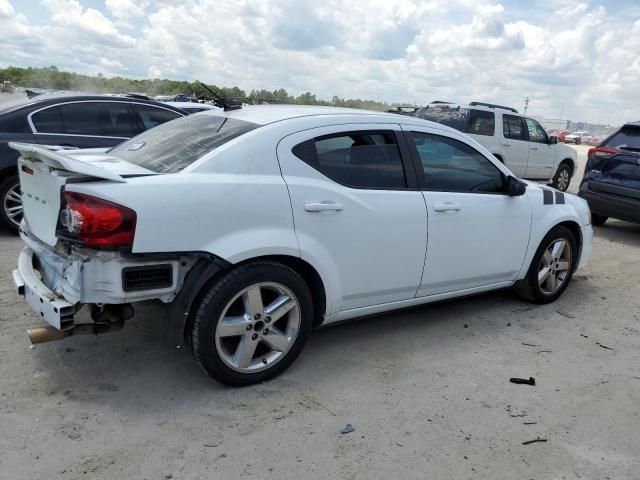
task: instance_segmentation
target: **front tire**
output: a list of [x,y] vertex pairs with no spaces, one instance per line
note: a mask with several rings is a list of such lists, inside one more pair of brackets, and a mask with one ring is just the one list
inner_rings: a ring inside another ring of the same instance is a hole
[[591,222],[593,226],[602,226],[608,219],[608,217],[592,213],[591,216]]
[[18,233],[23,214],[23,208],[19,177],[16,175],[11,175],[0,182],[0,220],[14,232]]
[[313,306],[310,292],[303,278],[289,267],[279,263],[265,261],[242,265],[225,274],[211,285],[198,306],[193,320],[191,341],[193,353],[200,366],[213,378],[226,385],[241,386],[261,382],[277,376],[289,367],[301,352],[311,331],[313,315]]
[[526,277],[521,285],[520,293],[527,298],[537,303],[544,304],[554,302],[564,291],[570,282],[578,257],[577,241],[570,230],[562,226],[557,226],[544,237],[534,256]]
[[568,189],[571,179],[573,171],[570,165],[565,162],[560,164],[552,182],[551,186],[559,190],[560,191],[564,192]]

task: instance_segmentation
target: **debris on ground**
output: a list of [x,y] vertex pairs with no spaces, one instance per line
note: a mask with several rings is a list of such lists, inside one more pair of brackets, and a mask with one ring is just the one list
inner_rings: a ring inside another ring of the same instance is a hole
[[535,378],[533,377],[529,377],[529,379],[518,378],[516,377],[512,377],[511,379],[510,377],[510,382],[516,384],[523,384],[535,386],[536,385]]
[[464,324],[464,326],[463,324],[464,328],[468,328],[468,324]]
[[560,309],[556,312],[560,315],[570,319],[575,319],[576,317],[575,315],[565,310]]
[[347,423],[344,428],[339,432],[342,434],[347,434],[355,431],[355,428],[349,423]]
[[580,336],[584,338],[588,338],[588,336],[583,334],[580,334]]
[[523,422],[524,425],[533,425],[538,423],[534,421],[535,422]]
[[549,440],[538,437],[538,438],[531,440],[523,442],[522,445],[528,445],[534,443],[541,442],[545,442],[545,443]]
[[615,351],[614,350],[613,348],[609,347],[598,342],[595,343],[602,348]]
[[522,342],[522,345],[527,346],[536,347],[540,346],[539,345],[528,343]]

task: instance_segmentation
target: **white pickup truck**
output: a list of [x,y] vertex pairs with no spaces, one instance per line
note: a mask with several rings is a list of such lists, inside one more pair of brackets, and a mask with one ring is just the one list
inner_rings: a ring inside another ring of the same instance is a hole
[[467,106],[445,103],[435,103],[421,109],[416,113],[417,117],[443,124],[454,128],[467,134],[487,149],[510,169],[515,176],[549,184],[560,191],[566,191],[577,164],[577,152],[572,148],[558,143],[557,137],[548,135],[542,126],[534,119],[521,115],[513,108],[478,102],[472,102]]

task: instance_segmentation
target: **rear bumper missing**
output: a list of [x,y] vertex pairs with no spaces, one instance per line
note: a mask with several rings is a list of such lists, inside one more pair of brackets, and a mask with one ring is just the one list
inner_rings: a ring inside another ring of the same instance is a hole
[[18,294],[24,297],[27,302],[31,307],[37,313],[50,325],[59,330],[64,330],[73,327],[73,318],[76,310],[75,306],[64,299],[58,296],[52,291],[42,282],[33,265],[33,250],[27,247],[20,254],[18,260],[18,268],[12,272],[14,285]]

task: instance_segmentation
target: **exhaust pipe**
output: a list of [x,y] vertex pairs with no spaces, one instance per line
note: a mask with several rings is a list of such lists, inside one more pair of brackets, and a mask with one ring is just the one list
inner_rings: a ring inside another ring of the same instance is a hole
[[32,344],[37,344],[61,340],[71,336],[80,335],[96,335],[119,330],[124,326],[124,321],[132,317],[134,312],[133,307],[129,304],[115,306],[115,305],[104,306],[102,309],[95,308],[92,312],[95,323],[78,324],[67,330],[61,331],[52,326],[36,327],[27,329],[27,333]]

